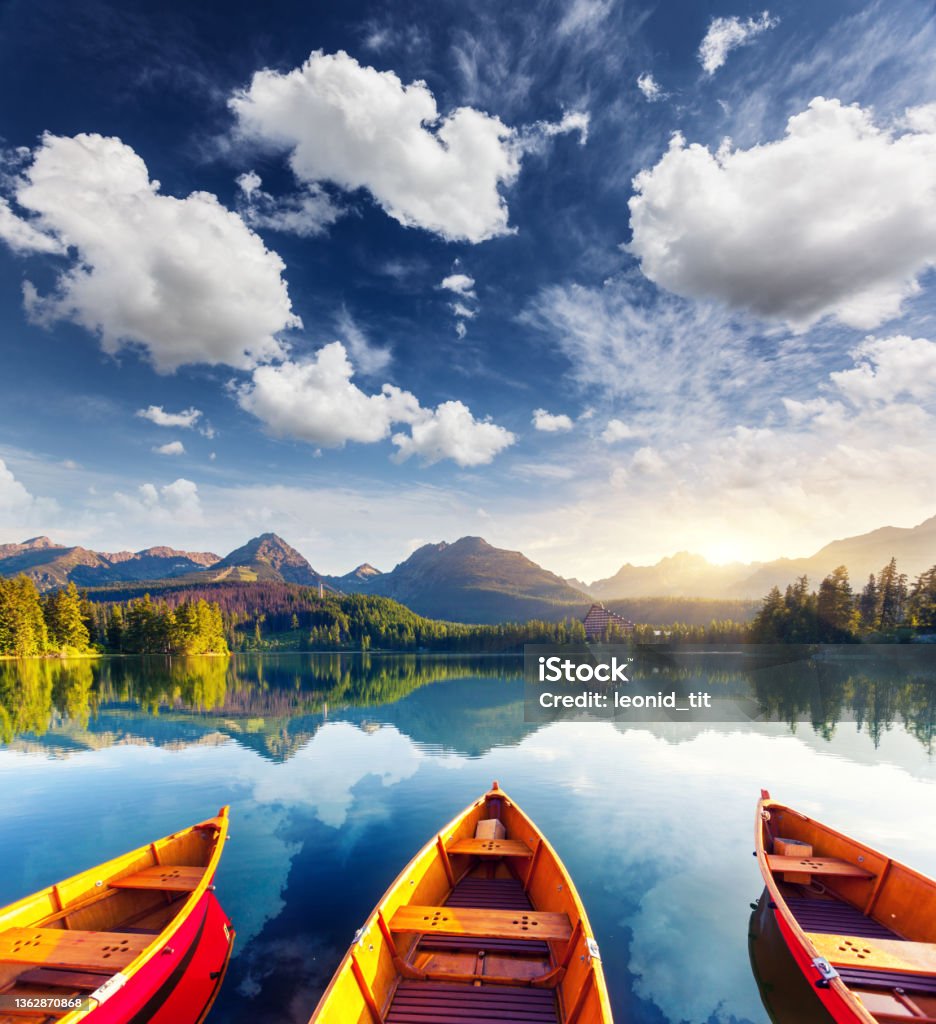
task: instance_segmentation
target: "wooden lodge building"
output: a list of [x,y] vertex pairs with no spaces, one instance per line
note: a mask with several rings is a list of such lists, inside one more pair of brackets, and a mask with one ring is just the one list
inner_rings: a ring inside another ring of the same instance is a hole
[[610,629],[628,635],[632,634],[635,627],[634,623],[607,609],[602,604],[593,604],[584,619],[584,626],[587,640],[594,641],[604,639]]

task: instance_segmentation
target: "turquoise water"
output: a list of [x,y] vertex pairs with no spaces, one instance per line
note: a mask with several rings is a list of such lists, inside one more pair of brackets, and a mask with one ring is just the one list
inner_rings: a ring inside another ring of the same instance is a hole
[[[570,869],[598,937],[618,1024],[760,1024],[767,1021],[747,955],[750,906],[763,889],[752,853],[754,807],[759,788],[936,876],[936,762],[933,743],[936,677],[916,660],[881,662],[865,655],[813,678],[796,666],[750,677],[762,700],[780,708],[788,721],[739,723],[524,722],[520,660],[288,655],[201,660],[122,659],[93,663],[0,663],[0,905],[231,804],[232,834],[218,874],[218,894],[238,930],[236,954],[210,1022],[306,1021],[352,936],[401,867],[432,833],[497,779],[542,828]],[[700,658],[694,672],[743,680],[744,664],[726,655],[715,664]],[[654,667],[662,680],[677,668]]]

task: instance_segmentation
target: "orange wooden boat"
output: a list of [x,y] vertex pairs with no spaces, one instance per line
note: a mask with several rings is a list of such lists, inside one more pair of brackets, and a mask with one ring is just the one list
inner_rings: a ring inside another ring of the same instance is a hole
[[74,1024],[199,1024],[216,998],[230,955],[235,934],[214,895],[212,882],[228,832],[228,810],[225,806],[217,816],[125,854],[0,909],[0,1024]]
[[755,824],[756,853],[778,926],[799,967],[835,1021],[844,1024],[936,1024],[936,882],[877,851],[775,801],[763,789]]
[[494,782],[492,789],[432,837],[395,880],[357,935],[310,1020],[319,1024],[610,1024],[612,1016],[599,954],[583,905],[559,857],[531,821]]

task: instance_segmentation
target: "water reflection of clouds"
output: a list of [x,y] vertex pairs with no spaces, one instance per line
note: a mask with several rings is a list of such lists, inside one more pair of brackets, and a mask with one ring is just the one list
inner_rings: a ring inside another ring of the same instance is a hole
[[[516,761],[516,776],[527,774],[533,761],[549,775],[561,813],[533,814],[563,855],[582,893],[597,931],[607,933],[618,958],[626,947],[618,928],[631,932],[628,968],[636,995],[655,1004],[670,1021],[697,1023],[764,1019],[764,1013],[748,966],[746,950],[748,904],[763,886],[752,855],[754,802],[761,786],[769,786],[777,797],[889,851],[930,874],[936,874],[936,853],[924,822],[936,811],[936,789],[930,779],[893,765],[860,764],[837,755],[836,740],[816,750],[778,725],[698,731],[676,743],[678,727],[666,727],[666,739],[644,729],[616,730],[611,726],[566,724],[549,727],[525,739],[504,761]],[[508,763],[500,771],[508,782],[514,770]],[[581,836],[589,837],[589,851],[579,850]],[[508,787],[521,799],[518,786]]]
[[[288,762],[272,762],[259,757],[240,757],[236,769],[236,780],[250,796],[239,808],[231,830],[243,833],[247,847],[236,860],[237,873],[229,879],[237,890],[238,928],[242,950],[267,922],[276,917],[284,906],[283,896],[294,857],[302,848],[301,841],[287,839],[295,809],[310,810],[321,823],[338,831],[345,826],[356,786],[369,775],[378,778],[384,786],[392,786],[416,772],[423,754],[393,727],[369,732],[343,722],[326,723]],[[354,828],[342,834],[342,841],[351,843],[363,824],[356,820]]]
[[259,803],[279,802],[310,807],[322,823],[337,829],[343,825],[353,799],[352,788],[369,774],[378,777],[384,786],[393,785],[415,773],[425,754],[394,727],[384,727],[370,733],[345,722],[332,722],[322,727],[311,740],[285,764],[251,760],[246,766],[253,778],[253,798]]

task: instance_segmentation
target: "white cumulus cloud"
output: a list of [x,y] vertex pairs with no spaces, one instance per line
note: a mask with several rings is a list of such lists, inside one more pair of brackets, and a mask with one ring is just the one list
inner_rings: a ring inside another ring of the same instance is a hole
[[601,439],[607,443],[612,444],[624,440],[628,440],[640,436],[641,432],[637,430],[632,426],[619,419],[610,419],[601,435]]
[[114,493],[114,498],[123,511],[145,521],[156,523],[197,524],[201,522],[203,513],[197,486],[194,482],[183,478],[179,478],[171,483],[160,487],[148,482],[140,485],[135,494]]
[[332,342],[321,349],[310,359],[303,361],[287,361],[275,366],[262,366],[254,370],[251,382],[239,390],[239,405],[265,423],[273,433],[328,447],[340,447],[348,441],[371,443],[388,437],[392,422],[412,420],[420,409],[415,396],[386,383],[378,394],[367,394],[352,382],[354,369],[341,342]]
[[699,48],[698,56],[704,70],[711,75],[724,64],[730,51],[748,43],[768,29],[774,28],[780,20],[771,16],[765,9],[758,18],[748,18],[744,20],[736,16],[713,18]]
[[[328,181],[348,191],[365,188],[386,213],[404,226],[424,228],[446,239],[478,242],[509,233],[508,208],[500,189],[516,181],[527,142],[498,118],[471,107],[460,107],[442,117],[430,89],[421,80],[405,85],[395,73],[362,65],[342,50],[332,55],[315,50],[303,65],[284,74],[267,68],[255,73],[248,87],[235,93],[229,101],[242,136],[287,152],[295,178],[306,185]],[[539,136],[581,129],[581,114],[574,120],[539,127]]]
[[25,511],[31,506],[34,499],[27,489],[15,477],[4,461],[0,458],[0,512],[4,513]]
[[856,364],[854,368],[831,373],[830,378],[834,386],[854,404],[893,402],[902,396],[922,401],[930,398],[936,391],[936,345],[930,340],[899,335],[887,338],[867,338],[850,353]]
[[659,286],[687,297],[716,299],[763,316],[782,318],[799,330],[828,314],[851,326],[869,329],[898,314],[903,300],[918,290],[917,276],[936,262],[936,134],[922,118],[901,134],[876,126],[869,110],[818,97],[801,113],[789,119],[784,139],[743,150],[733,149],[728,141],[715,153],[676,134],[661,161],[636,176],[630,204],[633,239],[629,250],[640,259],[642,272]]
[[185,448],[181,441],[176,440],[159,446],[154,446],[152,450],[158,454],[170,456],[179,456],[185,454]]
[[447,457],[464,466],[488,462],[515,439],[510,432],[490,422],[475,420],[469,409],[460,402],[445,402],[435,410],[423,408],[414,394],[387,383],[376,393],[367,393],[352,382],[354,368],[342,343],[334,342],[321,348],[311,359],[255,368],[251,382],[238,389],[239,405],[265,423],[274,434],[325,447],[342,447],[346,442],[375,443],[388,437],[394,424],[409,424],[412,434],[396,433],[391,440],[399,448],[398,459],[418,453],[428,465]]
[[572,430],[574,424],[567,414],[552,414],[541,408],[533,410],[532,424],[537,431],[548,432],[566,432]]
[[42,253],[63,253],[66,249],[58,239],[38,229],[33,225],[16,214],[7,199],[0,197],[0,238],[17,254]]
[[493,422],[475,420],[468,407],[458,400],[441,403],[435,411],[424,410],[422,416],[412,424],[410,436],[404,433],[393,434],[392,442],[398,446],[398,460],[417,455],[427,464],[433,464],[448,457],[464,468],[490,463],[495,456],[515,442],[515,436],[509,431]]
[[119,139],[84,133],[71,138],[46,134],[15,186],[17,203],[32,214],[30,226],[76,255],[72,266],[60,275],[53,293],[41,297],[29,281],[23,288],[28,313],[39,322],[69,319],[98,335],[106,352],[115,353],[128,344],[142,347],[157,370],[166,373],[188,363],[226,364],[243,368],[285,354],[279,333],[300,323],[293,313],[282,274],[284,264],[240,218],[207,193],[197,191],[182,199],[160,194],[142,159]]
[[193,428],[202,415],[201,411],[193,407],[177,413],[171,413],[164,410],[162,406],[151,405],[136,412],[136,416],[150,421],[158,426],[176,428]]

